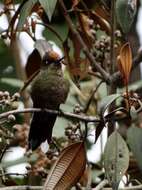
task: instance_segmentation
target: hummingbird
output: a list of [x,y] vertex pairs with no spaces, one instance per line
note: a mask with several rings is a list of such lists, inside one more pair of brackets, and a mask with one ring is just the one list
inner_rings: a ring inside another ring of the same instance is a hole
[[41,57],[41,63],[40,70],[36,77],[34,79],[31,84],[31,93],[30,91],[32,102],[33,100],[33,107],[35,108],[39,108],[43,109],[43,112],[37,112],[33,113],[33,114],[30,126],[29,137],[28,136],[29,149],[35,150],[40,145],[47,140],[47,141],[50,145],[52,137],[52,130],[56,120],[57,116],[50,113],[44,111],[45,108],[53,110],[59,110],[60,106],[60,104],[65,103],[69,90],[69,82],[63,76],[63,72],[61,66],[61,60],[64,59],[60,57],[59,54],[54,51],[51,45],[45,40],[38,40],[35,45],[35,47],[38,51]]

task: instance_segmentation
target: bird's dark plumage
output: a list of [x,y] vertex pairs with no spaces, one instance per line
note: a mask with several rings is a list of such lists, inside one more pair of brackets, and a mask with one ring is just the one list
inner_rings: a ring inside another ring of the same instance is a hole
[[[54,58],[55,57],[51,57],[49,52],[46,52],[42,60],[42,64],[41,69],[39,73],[33,81],[31,87],[31,96],[33,103],[33,107],[36,108],[45,108],[54,110],[58,110],[61,104],[65,102],[69,89],[68,81],[64,79],[61,67],[61,63],[56,60],[55,62]],[[33,150],[35,150],[40,144],[46,140],[47,140],[49,144],[51,142],[52,132],[53,127],[57,116],[44,111],[42,112],[38,112],[34,113],[32,118],[29,135],[29,148]],[[54,52],[52,52],[52,56],[54,55]]]

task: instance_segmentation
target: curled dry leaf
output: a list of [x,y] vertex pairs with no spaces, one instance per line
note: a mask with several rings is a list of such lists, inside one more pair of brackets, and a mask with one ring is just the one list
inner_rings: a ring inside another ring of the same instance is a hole
[[111,32],[111,28],[109,22],[102,17],[97,13],[94,11],[91,12],[91,17],[94,21],[95,23],[100,25],[101,29],[103,30],[108,34],[112,33]]
[[84,142],[78,142],[69,146],[62,151],[59,157],[53,166],[47,178],[44,186],[44,190],[65,190],[69,189],[78,182],[78,181],[83,174],[85,169],[86,163],[86,154],[85,149]]
[[92,25],[93,25],[93,21],[88,15],[81,13],[80,12],[78,19],[79,17],[79,24],[81,28],[81,29],[80,33],[86,43],[88,47],[92,47],[92,43],[95,39],[93,32],[94,32]]
[[118,66],[122,76],[124,78],[124,82],[126,86],[127,85],[129,81],[129,78],[132,66],[132,54],[131,50],[130,45],[129,43],[125,43],[122,47],[120,51],[120,56],[118,58]]
[[[75,35],[70,31],[69,32],[68,36],[72,42],[73,48],[74,49],[73,54],[74,59],[71,59],[70,56],[70,50],[71,48],[69,44],[69,42],[67,39],[64,43],[64,49],[66,60],[66,61],[68,68],[70,74],[73,79],[78,79],[76,80],[82,79],[85,78],[88,72],[89,66],[90,64],[87,58],[81,58],[81,47]],[[77,81],[75,80],[73,80],[75,81]]]
[[[95,9],[94,9],[96,13],[104,19],[108,21],[107,22],[111,23],[110,22],[110,16],[111,18],[110,14],[110,10],[108,6],[106,5],[105,7],[103,3],[102,5],[101,1],[95,1]],[[104,1],[102,2],[104,3]]]

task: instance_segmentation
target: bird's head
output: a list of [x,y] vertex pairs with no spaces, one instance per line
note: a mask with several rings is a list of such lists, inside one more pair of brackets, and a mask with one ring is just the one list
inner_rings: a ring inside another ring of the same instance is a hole
[[61,61],[65,58],[63,57],[61,58],[59,54],[52,50],[47,52],[46,52],[44,56],[43,57],[42,62],[42,66],[48,66],[52,64],[54,66],[58,66],[56,67],[61,66]]

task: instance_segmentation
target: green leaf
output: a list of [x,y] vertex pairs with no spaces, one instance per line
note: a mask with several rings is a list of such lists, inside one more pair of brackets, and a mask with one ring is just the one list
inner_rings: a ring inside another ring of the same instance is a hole
[[131,0],[133,1],[125,0],[117,0],[116,3],[116,11],[117,19],[121,27],[123,32],[126,33],[128,33],[133,22],[134,18],[136,14],[137,8],[137,0]]
[[106,110],[110,105],[110,104],[120,97],[121,97],[121,94],[114,94],[107,96],[103,98],[100,104],[100,112],[103,117],[104,113]]
[[[55,23],[52,22],[48,25],[51,26],[55,32],[56,31],[58,33],[64,42],[67,37],[68,33],[68,27],[65,21],[60,21]],[[60,47],[62,46],[61,42],[53,32],[47,28],[45,29],[43,33],[46,39],[53,41]]]
[[20,88],[23,84],[24,83],[20,80],[13,78],[3,78],[2,77],[1,82],[9,85],[12,87],[15,87]]
[[136,159],[141,170],[142,170],[142,129],[134,126],[133,126],[129,128],[127,132],[127,137],[128,143]]
[[52,17],[52,16],[55,9],[55,8],[57,1],[58,0],[39,0],[39,1],[41,5],[44,9],[49,19],[50,22]]
[[127,146],[125,142],[118,132],[116,131],[109,136],[109,137],[105,147],[104,156],[104,161],[105,173],[107,178],[110,183],[111,185],[112,183],[113,190],[116,190],[118,187],[119,183],[122,178],[122,177],[125,173],[129,165],[129,152]]
[[23,28],[24,22],[25,24],[26,19],[29,15],[33,7],[37,1],[38,0],[30,0],[26,2],[23,6],[21,10],[19,19],[17,27],[17,30],[22,30]]

